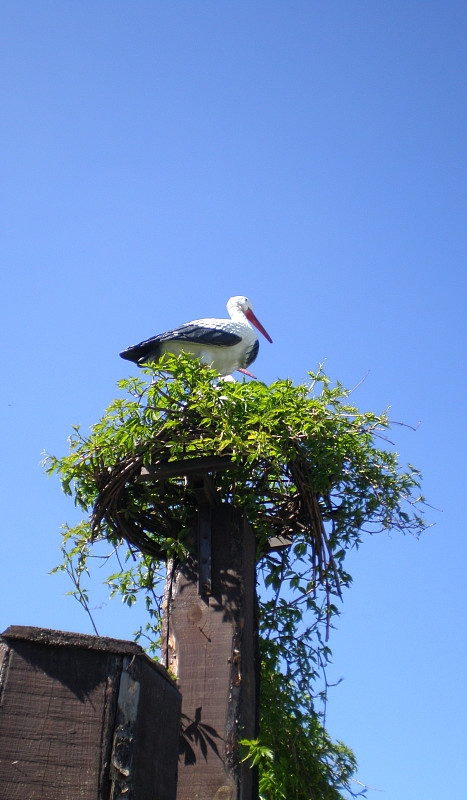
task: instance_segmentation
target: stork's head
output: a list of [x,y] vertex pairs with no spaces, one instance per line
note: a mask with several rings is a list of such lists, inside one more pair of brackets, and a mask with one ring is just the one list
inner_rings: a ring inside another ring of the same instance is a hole
[[230,298],[227,304],[227,309],[231,318],[233,319],[237,316],[241,316],[244,317],[262,333],[268,341],[272,343],[272,339],[261,324],[254,313],[252,307],[250,300],[244,296],[235,296]]
[[229,299],[226,306],[230,315],[232,311],[240,310],[244,315],[247,310],[252,310],[252,306],[250,301],[247,297],[243,296],[234,296]]

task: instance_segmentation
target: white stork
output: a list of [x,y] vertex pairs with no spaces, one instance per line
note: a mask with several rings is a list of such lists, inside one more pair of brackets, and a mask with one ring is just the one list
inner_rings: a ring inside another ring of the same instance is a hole
[[257,358],[259,343],[253,325],[272,343],[272,340],[254,314],[249,300],[243,296],[236,296],[229,299],[226,307],[231,319],[201,319],[190,322],[121,351],[120,356],[141,366],[150,362],[157,362],[163,354],[168,353],[176,355],[183,353],[199,358],[202,363],[211,367],[222,376],[229,375],[236,370],[248,375],[254,377],[246,368]]

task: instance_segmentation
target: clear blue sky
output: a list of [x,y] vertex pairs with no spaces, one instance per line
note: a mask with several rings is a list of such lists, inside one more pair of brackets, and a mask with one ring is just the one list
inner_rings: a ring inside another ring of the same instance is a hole
[[[79,518],[55,479],[47,481],[40,469],[41,450],[64,455],[72,424],[92,425],[115,394],[115,382],[130,371],[118,351],[142,339],[199,316],[224,316],[228,297],[246,293],[275,343],[262,342],[254,372],[265,382],[288,376],[299,382],[324,359],[328,374],[351,388],[370,372],[352,397],[363,410],[391,408],[391,418],[421,427],[415,432],[397,425],[392,435],[403,463],[410,461],[422,470],[434,525],[419,541],[397,535],[374,537],[348,560],[354,580],[330,643],[335,654],[329,680],[345,679],[331,693],[328,710],[329,731],[353,748],[360,763],[359,778],[394,800],[463,797],[467,674],[465,638],[466,575],[465,472],[466,435],[465,324],[466,291],[464,201],[465,46],[467,5],[447,0],[265,2],[82,0],[75,2],[9,0],[0,2],[1,211],[0,216],[2,379],[0,414],[2,434],[1,630],[15,623],[91,632],[89,620],[72,598],[65,578],[47,575],[59,559],[60,523]],[[97,574],[95,620],[101,634],[130,639],[140,618],[100,591]]]

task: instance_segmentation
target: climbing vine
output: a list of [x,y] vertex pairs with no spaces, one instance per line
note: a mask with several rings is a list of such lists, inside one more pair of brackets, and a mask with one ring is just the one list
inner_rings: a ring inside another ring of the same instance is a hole
[[[362,412],[350,403],[350,392],[338,384],[334,386],[320,369],[300,385],[281,379],[268,386],[258,381],[238,382],[218,381],[215,373],[186,357],[166,356],[162,362],[118,383],[121,394],[86,435],[74,426],[68,456],[46,458],[46,472],[59,475],[64,492],[72,496],[85,517],[77,526],[64,528],[60,569],[69,573],[76,597],[89,612],[84,576],[88,576],[91,555],[99,550],[101,558],[116,560],[116,570],[106,579],[112,591],[131,605],[138,593],[145,595],[149,623],[138,633],[155,647],[161,622],[162,567],[167,557],[185,560],[192,544],[191,529],[196,500],[189,481],[166,468],[175,462],[214,456],[212,482],[219,500],[241,508],[254,528],[257,542],[262,668],[260,732],[258,740],[244,743],[245,758],[259,767],[261,797],[265,800],[297,798],[339,798],[352,790],[355,757],[343,744],[333,742],[325,731],[320,707],[321,681],[330,652],[327,641],[342,593],[352,580],[345,569],[345,555],[368,535],[393,529],[418,535],[425,528],[419,471],[410,466],[402,467],[386,436],[390,425],[387,413]],[[269,548],[273,537],[288,545],[279,550]],[[215,468],[223,459],[229,468]]]

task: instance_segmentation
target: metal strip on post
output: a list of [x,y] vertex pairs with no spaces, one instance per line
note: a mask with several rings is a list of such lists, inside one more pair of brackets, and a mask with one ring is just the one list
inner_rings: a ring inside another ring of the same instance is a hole
[[198,591],[201,596],[209,596],[211,593],[211,507],[210,503],[204,502],[199,504],[198,511],[198,556],[199,560],[198,571]]
[[133,763],[135,732],[138,716],[138,710],[141,686],[139,675],[141,667],[134,657],[125,656],[123,660],[123,667],[120,680],[116,721],[111,760],[110,774],[112,783],[110,800],[116,800],[121,797],[130,800],[134,800],[134,786]]
[[207,474],[197,474],[192,477],[191,484],[198,503],[198,523],[197,527],[198,549],[198,589],[200,596],[209,596],[211,593],[211,516],[212,506],[215,502],[216,498],[216,492],[212,481]]

